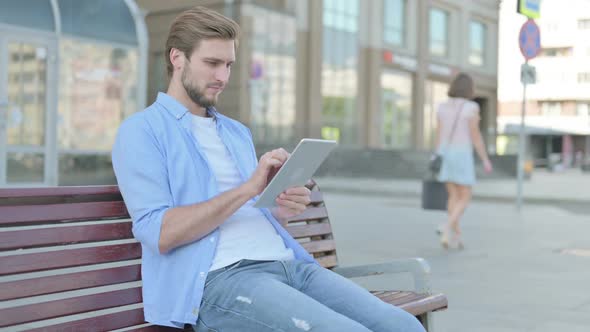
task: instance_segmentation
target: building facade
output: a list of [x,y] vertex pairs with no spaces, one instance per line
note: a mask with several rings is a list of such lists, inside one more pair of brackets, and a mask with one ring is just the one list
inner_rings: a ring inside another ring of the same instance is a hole
[[[541,32],[541,53],[528,63],[536,68],[537,82],[527,87],[526,117],[525,118],[528,154],[540,166],[553,166],[556,162],[566,167],[578,166],[590,157],[590,0],[573,0],[566,3],[556,0],[543,0],[541,7],[541,15],[537,22]],[[522,105],[523,89],[519,79],[520,67],[524,60],[519,51],[517,39],[519,29],[526,19],[515,12],[516,0],[506,0],[502,3],[500,41],[502,46],[500,52],[499,80],[502,84],[499,90],[499,109],[498,124],[501,135],[498,142],[499,152],[515,153],[517,146],[517,136],[520,126],[520,117]]]
[[[294,146],[301,137],[336,139],[343,147],[406,150],[432,150],[434,140],[436,105],[444,99],[451,79],[459,70],[472,74],[477,84],[476,99],[482,110],[482,127],[490,152],[495,152],[496,130],[498,1],[422,0],[418,1],[400,0],[241,0],[229,1],[212,0],[198,2],[233,18],[239,23],[243,31],[230,84],[220,99],[219,109],[251,127],[257,146]],[[150,36],[150,76],[148,99],[153,100],[157,92],[165,90],[167,83],[164,60],[164,44],[170,22],[181,11],[194,5],[194,1],[171,1],[139,0],[138,5],[147,11],[146,20]]]
[[165,91],[168,83],[164,58],[164,48],[170,22],[183,10],[199,4],[209,7],[235,19],[243,30],[230,83],[220,99],[219,110],[251,127],[258,150],[281,146],[291,149],[303,137],[335,139],[354,156],[360,149],[411,155],[410,151],[428,151],[433,149],[436,105],[445,99],[449,83],[455,73],[466,70],[477,82],[476,100],[482,108],[482,130],[491,153],[495,152],[496,128],[498,0],[185,0],[20,0],[0,2],[0,187],[17,186],[106,184],[115,183],[109,152],[117,129],[126,116],[152,103],[158,91]]

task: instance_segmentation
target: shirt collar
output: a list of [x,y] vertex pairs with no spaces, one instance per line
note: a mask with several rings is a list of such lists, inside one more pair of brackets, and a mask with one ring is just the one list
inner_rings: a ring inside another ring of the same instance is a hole
[[[160,104],[173,116],[178,120],[182,119],[186,113],[189,113],[188,109],[174,98],[171,96],[163,92],[159,92],[157,96],[156,102]],[[210,107],[206,109],[207,114],[217,120],[217,112],[214,107]]]

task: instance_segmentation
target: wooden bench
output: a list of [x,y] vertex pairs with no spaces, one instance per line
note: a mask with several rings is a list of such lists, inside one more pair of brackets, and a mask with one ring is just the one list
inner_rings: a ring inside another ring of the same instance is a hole
[[[179,331],[144,323],[142,307],[140,265],[141,251],[139,243],[133,238],[129,216],[117,186],[87,186],[16,189],[0,189],[0,329],[14,331],[105,331],[109,330],[134,331]],[[337,267],[336,247],[322,193],[315,187],[312,196],[312,205],[306,212],[290,221],[288,229],[322,265],[350,278],[387,273],[408,272],[414,275],[416,292],[398,291],[373,292],[382,300],[402,308],[418,317],[426,327],[430,327],[429,313],[447,308],[447,298],[441,294],[432,294],[428,286],[429,267],[423,259],[402,260],[387,264],[351,267]]]

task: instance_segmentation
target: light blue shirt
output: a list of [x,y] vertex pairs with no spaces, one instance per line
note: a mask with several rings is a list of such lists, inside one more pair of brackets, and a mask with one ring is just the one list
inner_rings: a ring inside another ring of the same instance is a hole
[[[141,243],[144,314],[147,321],[154,324],[181,328],[185,324],[196,324],[207,274],[214,257],[219,235],[218,229],[197,241],[177,248],[166,254],[160,254],[158,245],[163,215],[172,207],[188,205],[208,200],[219,194],[215,177],[204,154],[191,133],[191,118],[186,107],[165,93],[159,93],[156,102],[143,111],[134,114],[124,121],[118,131],[112,154],[113,166],[122,195],[133,222],[133,234]],[[207,111],[216,118],[217,131],[238,169],[243,182],[249,179],[258,164],[250,131],[242,124],[218,113],[213,107]],[[295,258],[311,262],[316,262],[299,243],[278,223],[267,209],[261,209],[287,246],[293,250]]]

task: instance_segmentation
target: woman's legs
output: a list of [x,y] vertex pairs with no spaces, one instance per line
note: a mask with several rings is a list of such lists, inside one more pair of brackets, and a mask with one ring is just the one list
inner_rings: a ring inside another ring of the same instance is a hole
[[[448,221],[446,228],[441,237],[441,244],[446,248],[448,247],[450,242],[458,242],[455,244],[462,248],[462,244],[459,239],[459,236],[461,232],[460,227],[460,220],[471,199],[471,187],[448,182],[447,181],[446,186],[448,194],[448,206],[447,204]],[[453,233],[453,238],[457,241],[450,241],[451,233]]]

